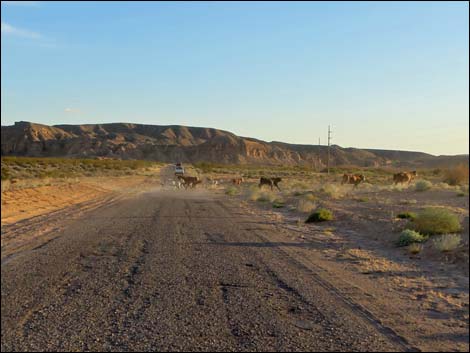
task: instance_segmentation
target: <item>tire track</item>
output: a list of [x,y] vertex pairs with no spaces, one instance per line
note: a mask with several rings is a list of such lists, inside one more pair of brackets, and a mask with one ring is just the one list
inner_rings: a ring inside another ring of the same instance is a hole
[[[419,348],[412,346],[407,339],[400,335],[393,329],[385,325],[371,312],[366,308],[345,295],[333,285],[327,281],[318,274],[322,269],[315,265],[311,264],[317,271],[312,270],[312,269],[299,261],[287,252],[279,247],[275,246],[270,248],[273,252],[277,254],[277,258],[284,260],[284,261],[310,277],[319,285],[340,300],[355,314],[363,318],[391,341],[399,345],[407,352],[416,351],[420,351]],[[310,301],[303,297],[301,293],[293,287],[289,285],[279,277],[274,269],[267,263],[254,251],[254,256],[265,266],[266,272],[279,287],[294,295],[300,300],[310,307],[315,307]],[[252,229],[250,235],[255,235],[259,241],[270,243],[270,239],[258,230]],[[216,201],[219,207],[228,213],[233,213],[230,208],[220,201]],[[228,220],[233,226],[246,233],[246,231],[241,229],[237,223],[232,220]],[[325,319],[327,317],[322,314]]]

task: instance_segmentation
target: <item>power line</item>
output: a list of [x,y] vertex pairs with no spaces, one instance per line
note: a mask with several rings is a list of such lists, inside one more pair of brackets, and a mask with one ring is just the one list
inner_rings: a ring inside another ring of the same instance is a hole
[[330,148],[331,134],[332,132],[330,128],[330,125],[328,125],[328,143],[327,160],[327,172],[329,175],[330,171]]

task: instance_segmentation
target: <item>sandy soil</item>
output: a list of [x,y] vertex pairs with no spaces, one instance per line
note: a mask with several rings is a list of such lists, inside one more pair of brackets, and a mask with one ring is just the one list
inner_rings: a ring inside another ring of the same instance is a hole
[[[426,192],[402,191],[358,192],[352,197],[337,199],[323,199],[315,201],[317,205],[332,210],[335,216],[335,221],[313,224],[303,223],[307,215],[288,208],[289,203],[295,204],[295,199],[284,198],[287,207],[274,210],[270,202],[247,201],[246,196],[237,196],[241,201],[244,209],[255,214],[263,214],[271,225],[285,229],[287,237],[303,242],[304,247],[286,249],[286,251],[301,254],[307,262],[313,263],[327,280],[348,295],[352,300],[381,318],[383,323],[408,339],[416,346],[428,351],[439,350],[443,351],[454,350],[468,351],[469,335],[469,237],[468,216],[469,202],[468,197],[456,197],[455,191],[445,190],[431,190]],[[432,246],[432,242],[427,242],[419,254],[413,255],[404,248],[398,248],[395,243],[406,221],[394,218],[399,212],[415,211],[428,206],[448,208],[459,214],[463,227],[461,247],[449,253],[440,253]],[[359,203],[358,197],[368,199]]]
[[159,180],[143,176],[128,176],[124,177],[98,177],[80,178],[73,182],[68,182],[58,183],[51,185],[27,188],[23,188],[16,190],[2,192],[1,199],[2,203],[1,216],[1,225],[8,225],[22,220],[60,210],[75,205],[102,198],[108,196],[112,193],[132,192],[157,182]]

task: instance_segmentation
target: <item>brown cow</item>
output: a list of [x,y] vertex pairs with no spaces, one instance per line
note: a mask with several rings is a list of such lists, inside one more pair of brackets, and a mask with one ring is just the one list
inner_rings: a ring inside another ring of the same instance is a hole
[[280,189],[278,185],[278,183],[282,181],[282,179],[280,177],[268,178],[261,177],[260,180],[259,187],[260,189],[263,185],[267,185],[271,187],[271,190],[273,190],[273,186],[275,186],[280,192]]
[[410,184],[412,180],[416,178],[417,174],[417,172],[416,171],[412,171],[410,172],[400,172],[393,175],[393,181],[395,185],[399,183],[404,183],[408,182],[408,184]]
[[350,184],[354,184],[354,185],[356,188],[358,184],[365,181],[365,176],[361,174],[345,174],[343,175],[342,184],[346,183]]
[[236,178],[232,179],[232,183],[236,185],[240,185],[243,181],[243,178],[239,177],[241,178]]

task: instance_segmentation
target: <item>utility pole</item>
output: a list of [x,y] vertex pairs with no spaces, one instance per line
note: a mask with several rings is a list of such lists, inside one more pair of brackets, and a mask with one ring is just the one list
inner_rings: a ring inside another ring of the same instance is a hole
[[328,143],[327,160],[327,172],[329,175],[330,171],[330,150],[331,132],[330,125],[328,125]]

